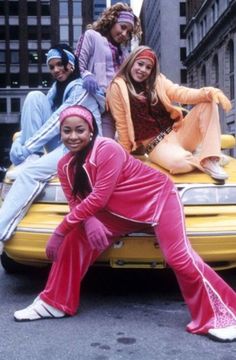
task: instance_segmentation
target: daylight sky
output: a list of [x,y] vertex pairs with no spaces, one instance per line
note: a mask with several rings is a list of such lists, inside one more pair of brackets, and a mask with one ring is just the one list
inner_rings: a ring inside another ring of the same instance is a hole
[[131,0],[131,6],[136,16],[139,16],[140,11],[143,0]]
[[[131,6],[136,16],[139,16],[140,11],[143,0],[131,0]],[[106,5],[107,3],[107,7],[109,7],[111,5],[111,1],[109,0],[107,0]]]

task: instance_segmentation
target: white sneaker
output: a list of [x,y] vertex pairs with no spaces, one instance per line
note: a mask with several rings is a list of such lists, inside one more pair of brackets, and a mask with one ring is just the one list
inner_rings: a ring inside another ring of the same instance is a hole
[[6,176],[7,178],[11,180],[15,180],[18,175],[26,168],[32,163],[36,161],[36,160],[40,158],[40,155],[36,154],[32,154],[28,156],[25,161],[18,165],[13,167],[13,168],[7,171]]
[[220,165],[218,160],[205,159],[202,165],[203,168],[205,173],[209,175],[214,179],[219,180],[225,180],[229,177],[228,176],[224,170]]
[[42,300],[38,297],[37,297],[32,304],[27,307],[24,309],[15,312],[14,315],[14,319],[19,322],[27,321],[31,321],[43,319],[49,319],[62,318],[66,316],[65,312],[62,311],[48,304]]
[[224,166],[223,167],[227,165],[230,161],[230,157],[224,154],[222,154],[221,153],[220,158],[219,162],[220,166]]
[[230,326],[223,328],[213,328],[208,330],[208,336],[213,340],[221,342],[231,342],[236,340],[236,325],[232,325],[234,326]]

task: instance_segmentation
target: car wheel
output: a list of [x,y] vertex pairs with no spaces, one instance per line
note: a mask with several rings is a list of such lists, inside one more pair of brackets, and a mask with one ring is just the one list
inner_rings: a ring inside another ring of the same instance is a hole
[[27,265],[25,265],[18,263],[10,258],[6,253],[7,252],[3,252],[1,256],[1,263],[4,269],[7,273],[13,273],[22,272],[29,268]]

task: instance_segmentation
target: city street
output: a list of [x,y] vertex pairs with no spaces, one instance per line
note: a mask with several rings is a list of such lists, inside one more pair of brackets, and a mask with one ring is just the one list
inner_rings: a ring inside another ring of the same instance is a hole
[[[46,359],[116,360],[120,359],[127,360],[186,360],[232,360],[236,358],[236,343],[226,344],[216,343],[203,336],[191,335],[184,330],[190,318],[179,292],[176,282],[171,272],[167,271],[132,270],[92,269],[84,281],[82,291],[81,306],[77,316],[58,320],[46,320],[29,323],[18,323],[13,320],[14,311],[24,307],[31,303],[43,287],[47,277],[47,272],[41,270],[33,271],[23,274],[6,274],[1,266],[0,271],[0,320],[1,326],[0,349],[0,360],[37,360]],[[236,289],[235,270],[223,273],[224,278]]]
[[[236,312],[235,295],[197,259],[191,247],[207,262],[220,269],[233,267],[236,260],[236,15],[236,0],[62,0],[46,1],[36,0],[0,1],[0,243],[5,252],[5,271],[0,261],[0,360],[236,360],[236,336],[230,328],[214,336],[235,339],[232,343],[215,342],[206,335],[194,335],[185,330],[191,318],[171,269],[162,269],[163,265],[170,264],[175,270],[195,321],[191,329],[230,326],[234,321]],[[16,260],[44,266],[48,261],[59,261],[53,276],[57,283],[50,281],[47,288],[55,293],[55,302],[72,310],[61,299],[61,292],[67,301],[75,287],[74,274],[81,280],[86,268],[99,253],[99,258],[83,280],[79,307],[76,316],[27,322],[15,322],[13,313],[30,305],[45,287],[50,267],[34,268],[22,264],[22,271],[12,273]],[[220,276],[236,291],[236,268],[220,272]],[[103,264],[110,264],[116,268],[104,268]],[[60,245],[63,252],[58,256]],[[9,246],[3,243],[9,239]]]

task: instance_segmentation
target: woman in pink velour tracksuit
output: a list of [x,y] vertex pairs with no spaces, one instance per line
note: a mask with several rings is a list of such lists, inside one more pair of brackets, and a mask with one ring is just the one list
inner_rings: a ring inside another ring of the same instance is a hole
[[45,288],[29,307],[15,312],[14,316],[17,321],[37,320],[52,317],[58,318],[76,314],[79,304],[81,282],[89,267],[103,251],[111,245],[114,238],[124,234],[153,227],[157,239],[166,261],[175,273],[183,296],[193,320],[187,325],[187,330],[192,333],[209,335],[213,339],[221,341],[232,341],[236,339],[236,294],[192,249],[186,234],[183,209],[176,189],[168,176],[147,166],[133,157],[112,139],[97,136],[96,124],[91,113],[81,106],[72,106],[64,110],[60,115],[62,141],[70,151],[58,163],[58,174],[64,191],[70,206],[70,211],[56,229],[47,244],[46,251],[48,258],[54,261]]

